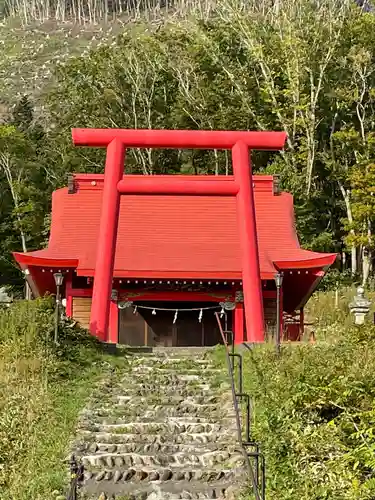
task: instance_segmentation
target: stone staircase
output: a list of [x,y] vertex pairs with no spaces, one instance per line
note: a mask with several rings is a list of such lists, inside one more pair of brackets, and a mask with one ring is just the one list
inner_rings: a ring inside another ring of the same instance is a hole
[[236,440],[236,430],[232,400],[228,382],[223,382],[226,377],[225,367],[220,370],[215,369],[208,350],[173,349],[159,349],[150,354],[130,354],[128,368],[113,373],[97,390],[89,405],[81,415],[77,437],[72,452],[83,461],[85,469],[84,481],[81,490],[81,498],[93,500],[116,499],[120,500],[219,499],[239,500],[246,480],[243,465],[243,456]]

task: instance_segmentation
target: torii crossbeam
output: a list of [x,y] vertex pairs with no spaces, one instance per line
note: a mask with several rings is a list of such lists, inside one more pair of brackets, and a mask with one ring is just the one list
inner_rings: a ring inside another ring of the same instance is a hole
[[[195,196],[209,195],[236,196],[238,227],[241,245],[242,265],[242,276],[247,333],[249,342],[264,342],[264,326],[263,307],[259,261],[250,153],[252,149],[261,150],[281,150],[284,146],[287,134],[280,132],[214,131],[122,129],[72,129],[73,143],[77,146],[103,147],[107,149],[101,214],[94,281],[90,323],[90,332],[103,341],[107,341],[108,337],[109,315],[120,203],[120,196],[128,194],[151,195],[174,195]],[[233,178],[229,180],[224,176],[212,176],[212,180],[202,182],[198,175],[196,180],[187,180],[177,175],[172,179],[162,176],[146,176],[138,180],[123,179],[126,148],[222,149],[232,150]],[[243,339],[235,338],[236,343],[241,343]]]

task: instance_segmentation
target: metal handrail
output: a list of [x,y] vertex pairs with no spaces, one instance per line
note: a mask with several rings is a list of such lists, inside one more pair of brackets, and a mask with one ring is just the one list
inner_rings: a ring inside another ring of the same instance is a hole
[[79,483],[83,480],[84,468],[82,464],[78,463],[74,455],[72,455],[69,462],[70,470],[70,486],[67,498],[67,500],[78,500],[78,491]]
[[[247,469],[254,495],[256,500],[265,500],[264,489],[265,491],[264,484],[262,486],[262,497],[259,492],[258,481],[259,473],[258,466],[255,474],[250,461],[249,454],[246,449],[246,445],[256,445],[250,441],[250,424],[249,419],[247,419],[246,428],[246,436],[247,442],[244,442],[242,436],[242,429],[239,404],[238,403],[238,397],[243,397],[242,388],[242,357],[239,355],[241,359],[241,367],[240,371],[241,383],[239,387],[241,388],[240,394],[236,392],[234,374],[234,363],[231,362],[231,357],[235,354],[234,352],[230,353],[228,343],[220,321],[219,313],[215,312],[215,314],[219,327],[220,332],[225,348],[228,370],[230,378],[232,396],[235,413],[238,440],[243,454],[246,468]],[[234,339],[232,339],[232,345],[234,351]],[[264,468],[264,460],[262,456],[262,465]]]

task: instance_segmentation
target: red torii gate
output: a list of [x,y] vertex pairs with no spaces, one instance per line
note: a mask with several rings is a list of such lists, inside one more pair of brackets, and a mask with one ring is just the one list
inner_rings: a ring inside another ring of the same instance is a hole
[[[124,129],[72,129],[73,143],[77,146],[107,147],[101,215],[94,280],[90,324],[90,331],[104,342],[108,339],[109,316],[120,202],[120,195],[130,194],[149,195],[209,195],[236,196],[238,225],[241,245],[242,263],[242,276],[247,333],[249,342],[264,342],[264,319],[254,201],[251,163],[249,154],[252,149],[263,150],[281,150],[285,144],[286,134],[281,132],[213,131]],[[222,149],[231,149],[234,180],[227,179],[223,176],[212,176],[212,181],[188,180],[178,176],[172,179],[161,176],[147,176],[138,180],[123,180],[126,148]],[[241,343],[244,339],[236,337],[236,343]]]

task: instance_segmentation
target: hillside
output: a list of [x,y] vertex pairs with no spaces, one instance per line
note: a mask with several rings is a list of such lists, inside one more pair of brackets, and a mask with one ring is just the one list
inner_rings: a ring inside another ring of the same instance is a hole
[[25,2],[23,8],[17,3],[8,2],[10,15],[4,16],[0,24],[0,93],[3,106],[3,117],[7,116],[8,105],[12,105],[24,95],[29,95],[41,112],[45,106],[44,99],[53,81],[53,75],[57,65],[66,63],[70,59],[76,56],[88,56],[91,50],[106,45],[115,46],[118,35],[139,22],[144,22],[159,25],[167,19],[184,19],[193,13],[199,18],[207,18],[214,5],[196,0],[191,3],[178,1],[167,4],[158,0],[151,0],[146,3],[133,4],[127,1],[113,4],[87,1],[80,5],[47,2],[39,4],[36,10],[34,4]]
[[43,110],[45,96],[53,80],[52,76],[56,65],[60,64],[77,55],[87,55],[90,50],[103,44],[110,44],[114,42],[118,33],[123,28],[119,22],[114,22],[110,24],[88,25],[82,25],[74,23],[59,23],[52,20],[42,23],[34,23],[25,27],[14,19],[3,22],[0,26],[0,90],[3,107],[4,118],[7,114],[8,105],[13,104],[24,95],[30,95],[35,104],[36,108]]

